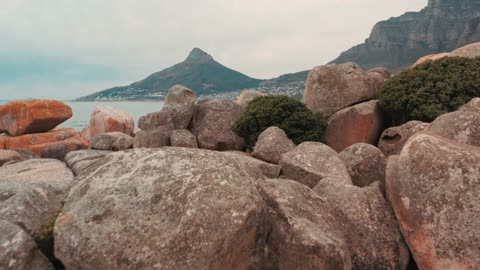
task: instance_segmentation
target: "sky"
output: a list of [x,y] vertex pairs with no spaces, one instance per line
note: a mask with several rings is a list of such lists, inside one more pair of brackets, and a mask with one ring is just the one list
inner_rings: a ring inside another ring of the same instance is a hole
[[194,47],[198,47],[212,55],[219,63],[255,78],[268,79],[287,73],[310,69],[335,59],[340,53],[365,40],[376,22],[400,15],[407,11],[417,11],[426,6],[428,0],[200,0],[0,0],[0,101],[24,98],[50,98],[67,100],[115,86],[126,85],[184,60]]

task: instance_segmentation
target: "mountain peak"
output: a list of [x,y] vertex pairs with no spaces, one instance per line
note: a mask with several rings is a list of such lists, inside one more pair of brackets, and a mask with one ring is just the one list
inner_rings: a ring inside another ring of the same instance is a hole
[[212,56],[208,54],[204,51],[198,48],[194,48],[190,53],[186,60],[188,62],[189,62],[208,61],[213,60]]

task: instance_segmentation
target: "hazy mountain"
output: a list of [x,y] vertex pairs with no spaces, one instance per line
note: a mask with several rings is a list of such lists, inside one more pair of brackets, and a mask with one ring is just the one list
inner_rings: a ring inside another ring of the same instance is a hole
[[430,54],[450,51],[467,44],[480,41],[480,0],[429,0],[427,7],[418,12],[408,12],[401,16],[382,21],[375,25],[369,38],[362,44],[356,46],[341,54],[333,63],[354,62],[367,69],[380,66],[396,71],[412,64],[421,57]]

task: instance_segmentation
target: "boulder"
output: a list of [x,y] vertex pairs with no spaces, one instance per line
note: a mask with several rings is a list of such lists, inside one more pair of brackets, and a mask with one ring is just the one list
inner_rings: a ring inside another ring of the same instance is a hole
[[416,133],[425,130],[430,124],[418,121],[411,121],[401,126],[395,127],[390,128],[385,130],[380,137],[378,144],[378,148],[387,156],[400,154],[403,147],[410,137]]
[[267,180],[262,189],[262,193],[267,206],[267,214],[269,221],[267,245],[268,244],[267,262],[262,269],[318,269],[333,270],[352,269],[351,255],[349,251],[349,245],[339,227],[335,218],[330,212],[329,205],[311,189],[295,181],[284,179],[277,179],[273,180]]
[[146,130],[155,129],[160,127],[165,126],[171,129],[172,131],[174,128],[174,123],[170,113],[162,111],[160,112],[156,112],[148,114],[145,116],[143,116],[139,119],[138,126],[141,130]]
[[242,150],[244,143],[243,139],[236,134],[231,128],[242,115],[244,110],[240,105],[230,100],[210,100],[208,99],[198,102],[191,122],[190,129],[197,139],[199,147],[204,149],[225,151],[232,150]]
[[428,61],[433,61],[446,57],[450,56],[450,53],[447,53],[443,52],[445,53],[433,54],[427,55],[422,57],[418,60],[417,61],[412,67],[414,67],[422,64]]
[[36,156],[44,158],[53,158],[62,160],[67,152],[88,148],[88,142],[84,139],[73,129],[59,129],[48,132],[24,135],[16,137],[0,137],[0,148],[12,150],[24,150],[33,152]]
[[379,149],[374,146],[369,144],[359,143],[351,146],[342,151],[339,155],[339,158],[344,162],[351,177],[352,181],[355,186],[362,187],[368,186],[377,181],[383,185],[385,184],[385,172],[387,163],[387,159],[383,153]]
[[471,111],[458,111],[444,114],[435,119],[427,129],[430,132],[449,139],[474,146],[480,147],[480,113]]
[[164,112],[170,113],[173,120],[174,129],[186,129],[191,121],[195,108],[195,104],[196,96],[195,92],[189,89],[179,85],[174,85],[169,91],[165,98],[164,102],[164,106],[162,110]]
[[246,109],[249,103],[257,97],[264,96],[265,94],[261,92],[254,90],[246,90],[241,92],[236,101],[242,108]]
[[13,136],[16,136],[33,133],[45,132],[50,130],[72,117],[72,111],[69,106],[62,102],[54,100],[32,100],[30,101],[16,101],[0,106],[0,134],[5,132]]
[[106,106],[97,106],[93,112],[91,116],[90,123],[90,134],[92,138],[99,134],[118,131],[126,134],[132,136],[134,132],[134,121],[131,115],[129,114],[114,108]]
[[282,168],[281,173],[281,177],[297,181],[311,188],[315,187],[320,180],[327,178],[336,179],[339,183],[351,184],[351,178],[345,165],[334,150],[324,144],[317,142],[304,142],[292,150],[282,155],[279,164]]
[[480,148],[474,147],[453,141],[435,135],[420,133],[411,138],[404,147],[399,157],[390,159],[387,168],[387,178],[386,187],[387,195],[394,210],[400,227],[414,257],[419,269],[477,269],[480,264],[480,235],[478,231],[480,224],[480,219],[478,215],[480,211],[480,186],[478,182],[480,178]]
[[467,45],[457,49],[453,51],[450,55],[450,56],[455,57],[453,56],[461,57],[474,58],[480,56],[480,43],[474,43]]
[[34,238],[40,233],[41,227],[51,222],[61,210],[70,189],[74,181],[74,174],[66,167],[64,163],[57,160],[47,159],[32,159],[12,164],[8,164],[0,167],[0,218],[19,226]]
[[383,190],[378,182],[367,187],[362,188],[351,185],[347,185],[339,183],[335,180],[329,180],[327,179],[319,183],[314,189],[325,202],[326,207],[335,218],[335,226],[341,230],[344,236],[352,257],[352,269],[406,269],[410,258],[410,253],[400,231],[392,209],[383,195]]
[[65,161],[67,165],[73,172],[76,175],[82,174],[83,171],[87,170],[90,166],[94,165],[97,161],[105,157],[112,152],[111,151],[97,150],[79,150],[77,151],[69,152],[65,157]]
[[383,88],[383,86],[386,80],[384,76],[381,73],[377,72],[368,72],[366,75],[365,79],[367,83],[374,93],[374,97],[371,99],[378,99],[380,98],[380,94]]
[[252,179],[239,166],[235,160],[217,152],[195,149],[166,147],[162,149],[137,149],[112,153],[79,175],[79,183],[72,188],[67,201],[55,225],[55,254],[64,264],[66,269],[185,269],[259,269],[257,254],[262,247],[257,246],[263,208],[263,202]]
[[343,109],[332,115],[328,120],[328,125],[326,131],[326,144],[338,152],[339,152],[352,145],[358,143],[376,144],[382,131],[383,123],[383,117],[377,100],[371,100],[373,101],[366,102]]
[[276,164],[280,161],[281,155],[290,151],[294,149],[295,145],[292,140],[290,140],[285,132],[281,129],[277,127],[269,127],[264,131],[260,134],[258,139],[253,150],[252,156],[267,162],[271,163]]
[[376,73],[381,74],[385,81],[391,77],[391,74],[389,70],[383,67],[375,67],[377,68],[373,68],[367,71],[367,73]]
[[198,148],[198,145],[196,137],[189,130],[183,129],[178,129],[180,130],[175,130],[172,132],[171,139],[171,146],[176,147],[197,148]]
[[0,166],[1,166],[8,162],[13,161],[18,161],[26,159],[19,153],[15,151],[9,150],[4,150],[0,149]]
[[87,128],[83,128],[80,133],[80,136],[86,140],[86,141],[90,141],[91,137],[91,134],[90,129],[88,126]]
[[111,132],[107,133],[100,134],[92,138],[90,141],[89,147],[92,149],[101,150],[108,150],[117,151],[129,149],[132,147],[133,141],[133,137],[120,132]]
[[0,269],[38,270],[52,270],[54,269],[49,261],[38,248],[37,245],[30,235],[29,235],[18,226],[4,220],[0,220],[0,243],[3,243],[0,246]]
[[244,170],[248,172],[256,178],[265,178],[263,177],[272,178],[278,178],[280,174],[281,167],[277,165],[272,164],[259,160],[248,155],[247,153],[239,151],[227,151],[225,152],[221,152],[228,156],[236,159]]
[[367,74],[361,67],[354,63],[347,63],[343,64],[332,64],[316,67],[310,71],[306,83],[303,100],[307,107],[314,112],[320,113],[327,118],[336,112],[355,104],[373,99],[375,96],[375,90],[369,82],[367,78]]
[[138,131],[135,135],[133,143],[133,148],[160,148],[165,146],[169,146],[171,143],[170,136],[171,138],[172,130],[165,126],[163,126],[158,128],[149,130],[144,130]]
[[468,111],[473,112],[480,113],[480,98],[475,98],[460,108],[459,111]]

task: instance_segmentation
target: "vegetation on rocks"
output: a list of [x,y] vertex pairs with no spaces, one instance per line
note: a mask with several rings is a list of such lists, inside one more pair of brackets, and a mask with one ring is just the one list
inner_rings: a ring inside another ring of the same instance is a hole
[[323,141],[326,128],[326,120],[319,114],[314,114],[301,102],[286,96],[264,96],[255,98],[248,106],[244,114],[234,125],[234,131],[240,136],[244,138],[247,148],[252,149],[257,141],[259,135],[266,129],[272,126],[280,127],[294,143],[299,144],[306,141]]
[[454,111],[475,97],[480,96],[480,58],[472,58],[449,57],[434,61],[429,61],[414,68],[403,71],[386,82],[380,95],[380,104],[385,111],[390,115],[395,124],[404,123],[410,120],[418,120],[430,122],[442,114]]

